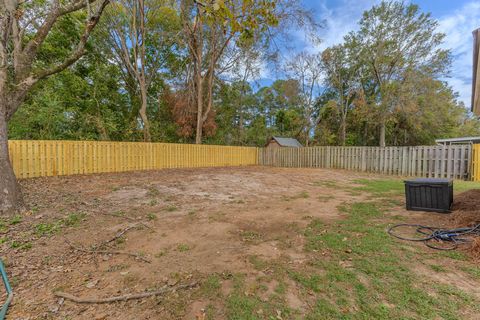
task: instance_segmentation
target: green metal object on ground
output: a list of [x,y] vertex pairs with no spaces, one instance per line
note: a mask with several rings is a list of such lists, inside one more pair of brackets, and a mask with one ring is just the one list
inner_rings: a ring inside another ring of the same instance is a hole
[[4,320],[5,319],[8,308],[13,298],[13,292],[9,283],[4,265],[1,259],[0,261],[0,272],[7,294],[7,299],[3,305],[0,311],[0,320]]

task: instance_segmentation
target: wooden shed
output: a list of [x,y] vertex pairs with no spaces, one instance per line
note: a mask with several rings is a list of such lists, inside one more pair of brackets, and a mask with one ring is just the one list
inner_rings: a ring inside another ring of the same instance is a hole
[[273,137],[268,140],[265,146],[267,148],[285,147],[298,148],[303,147],[298,140],[294,138],[278,137],[273,136]]

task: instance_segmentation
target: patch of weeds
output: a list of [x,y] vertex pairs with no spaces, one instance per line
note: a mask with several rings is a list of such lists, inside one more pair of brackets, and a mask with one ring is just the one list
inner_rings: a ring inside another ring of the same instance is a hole
[[214,305],[210,304],[208,304],[205,309],[205,320],[213,320],[215,319],[216,311],[216,307]]
[[4,243],[8,242],[8,238],[7,237],[4,237],[0,238],[0,244],[4,244]]
[[296,198],[301,198],[305,199],[310,197],[309,196],[308,192],[304,191],[303,191],[296,195]]
[[20,223],[24,220],[23,219],[21,215],[15,215],[10,219],[9,224],[11,225],[15,225]]
[[269,319],[291,319],[292,312],[282,300],[276,300],[262,301],[260,298],[253,294],[246,294],[248,289],[245,282],[244,276],[236,274],[233,278],[234,288],[231,294],[227,297],[225,306],[226,306],[227,319],[232,320],[246,320]]
[[226,222],[228,221],[227,217],[227,213],[223,212],[213,212],[208,215],[208,219],[209,223],[214,222]]
[[182,243],[181,243],[177,245],[177,251],[181,252],[185,252],[190,250],[191,249],[189,245]]
[[6,222],[2,219],[0,219],[0,233],[6,233],[8,231],[8,227]]
[[59,232],[64,227],[75,227],[79,225],[82,220],[86,217],[86,213],[78,213],[74,212],[69,214],[63,219],[58,219],[54,221],[36,224],[34,227],[34,232],[38,237],[45,236],[50,236],[54,234]]
[[152,206],[156,206],[158,203],[159,202],[155,199],[151,199],[149,202],[149,205]]
[[40,237],[43,236],[50,236],[60,231],[62,226],[61,220],[57,220],[59,221],[44,223],[40,223],[35,225],[34,228],[35,234]]
[[66,218],[63,221],[64,225],[68,227],[74,227],[79,225],[82,220],[86,217],[86,214],[85,213],[81,213],[73,212],[69,214],[68,214]]
[[115,244],[115,245],[119,246],[124,244],[126,243],[126,239],[123,237],[120,237],[116,238],[114,242]]
[[262,237],[262,235],[254,231],[241,231],[240,234],[242,241],[249,242],[254,242],[260,240]]
[[188,212],[188,216],[192,217],[193,216],[197,213],[196,210],[191,210]]
[[462,270],[467,273],[473,277],[477,279],[480,279],[480,267],[474,266],[470,266],[466,267],[461,267],[461,271]]
[[338,186],[337,183],[338,182],[326,180],[324,181],[314,181],[311,185],[324,187],[330,188],[334,188]]
[[286,293],[287,289],[287,285],[283,281],[279,281],[278,285],[276,286],[274,291],[279,295],[284,295]]
[[162,250],[158,252],[153,256],[156,258],[160,258],[166,255],[167,254],[167,250]]
[[27,250],[31,249],[32,247],[32,243],[30,242],[23,242],[15,240],[12,240],[10,243],[10,248],[14,249]]
[[117,216],[122,217],[126,215],[126,212],[121,210],[113,212],[113,215]]
[[335,304],[330,302],[325,299],[319,299],[313,308],[312,312],[305,317],[306,320],[327,319],[343,319],[344,317],[339,309]]
[[147,217],[148,220],[153,221],[157,219],[157,218],[156,214],[152,213],[148,213],[146,217]]
[[360,191],[354,190],[348,190],[347,193],[351,196],[356,197],[361,195],[362,193]]
[[435,265],[430,265],[430,267],[433,271],[438,272],[445,272],[447,271],[445,267],[440,265],[434,264]]
[[461,261],[465,261],[468,259],[465,253],[458,251],[453,250],[449,251],[441,251],[437,253],[445,257],[447,257],[451,259]]
[[116,186],[112,188],[112,191],[115,192],[121,189],[119,186]]
[[219,297],[221,294],[220,290],[221,286],[221,280],[219,276],[215,274],[213,274],[208,276],[206,280],[202,283],[201,288],[201,295],[208,298]]
[[253,265],[256,270],[265,270],[269,265],[268,263],[257,256],[256,255],[252,255],[248,257],[249,262]]
[[355,191],[359,191],[371,193],[377,196],[394,195],[402,195],[405,189],[403,181],[398,179],[375,179],[371,180],[367,179],[358,179],[353,181],[356,184],[358,184],[362,186],[352,188]]
[[148,190],[147,195],[149,197],[157,197],[160,193],[158,189],[154,187],[150,187]]
[[164,208],[164,210],[168,212],[173,212],[178,210],[178,208],[177,207],[173,205],[170,205]]
[[308,192],[304,191],[300,192],[299,193],[292,196],[288,196],[282,195],[281,198],[284,201],[288,201],[298,199],[305,199],[309,198],[309,196]]
[[312,291],[317,293],[321,291],[321,289],[323,286],[324,281],[320,275],[315,275],[305,274],[295,271],[289,271],[287,272],[291,279],[297,282],[303,286],[304,287]]
[[240,204],[244,204],[245,202],[246,201],[239,199],[241,200],[238,200],[234,203]]
[[50,265],[52,263],[53,259],[53,257],[48,255],[46,257],[45,255],[42,259],[42,262],[46,265]]
[[390,217],[394,220],[400,221],[404,221],[406,220],[406,216],[402,215],[395,215]]

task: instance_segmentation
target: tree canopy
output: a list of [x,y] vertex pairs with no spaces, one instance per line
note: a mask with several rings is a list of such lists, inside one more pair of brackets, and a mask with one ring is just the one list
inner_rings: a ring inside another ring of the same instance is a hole
[[[289,33],[286,25],[294,23],[314,36],[321,25],[300,2],[215,0],[208,1],[122,0],[112,2],[85,47],[86,54],[71,67],[37,83],[27,94],[22,105],[9,122],[9,139],[69,139],[178,142],[262,146],[271,135],[292,136],[309,145],[412,145],[431,144],[438,138],[480,134],[480,124],[468,111],[445,80],[451,66],[451,53],[443,47],[444,34],[438,32],[438,22],[416,5],[398,1],[383,1],[364,13],[358,23],[360,29],[351,32],[338,44],[314,53],[299,52],[288,58],[278,47],[278,40]],[[57,64],[64,60],[81,37],[86,10],[60,17],[40,48],[34,70]],[[259,86],[261,68],[278,69],[269,85]]]

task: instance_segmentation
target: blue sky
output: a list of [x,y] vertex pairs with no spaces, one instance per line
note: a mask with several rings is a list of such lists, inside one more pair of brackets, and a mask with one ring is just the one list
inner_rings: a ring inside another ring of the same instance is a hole
[[[450,77],[445,79],[454,90],[459,93],[459,98],[468,108],[470,104],[470,98],[472,70],[472,31],[480,26],[480,0],[419,0],[410,2],[418,4],[423,12],[431,12],[433,18],[437,19],[439,23],[439,31],[446,34],[444,47],[451,49],[453,56],[453,63]],[[380,1],[374,0],[303,0],[306,6],[313,9],[318,18],[325,21],[326,25],[320,35],[323,42],[320,46],[314,47],[302,38],[301,34],[297,35],[298,45],[298,50],[319,51],[331,45],[341,42],[344,35],[350,31],[357,29],[357,23],[363,12]],[[263,78],[269,78],[265,73]]]

